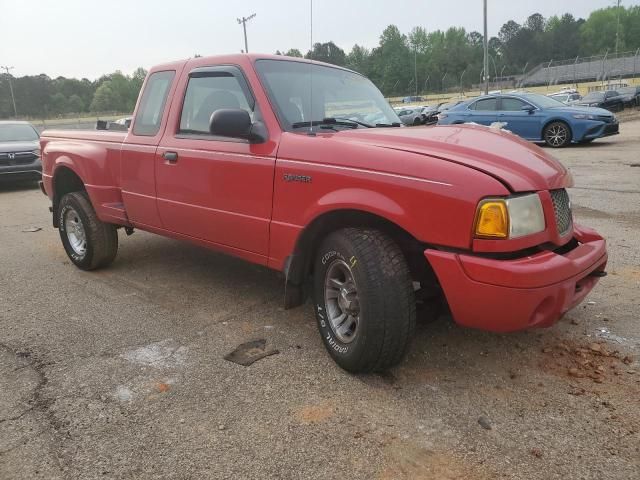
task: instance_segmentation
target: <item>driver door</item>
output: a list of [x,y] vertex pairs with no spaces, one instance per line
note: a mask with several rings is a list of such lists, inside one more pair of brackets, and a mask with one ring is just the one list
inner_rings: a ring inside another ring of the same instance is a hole
[[260,116],[256,101],[241,70],[234,66],[198,67],[191,71],[183,87],[183,103],[176,102],[179,111],[173,112],[166,132],[159,145],[156,157],[156,177],[158,210],[164,228],[173,232],[239,250],[264,256],[268,255],[269,227],[272,205],[273,180],[275,164],[275,144],[271,141],[253,145],[246,139],[213,136],[209,132],[209,121],[213,112],[219,109],[245,109],[253,119]]

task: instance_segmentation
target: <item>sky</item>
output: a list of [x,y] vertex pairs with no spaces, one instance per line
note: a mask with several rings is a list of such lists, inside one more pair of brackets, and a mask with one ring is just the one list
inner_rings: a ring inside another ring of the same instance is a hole
[[[242,27],[237,22],[237,18],[255,13],[256,17],[247,24],[249,51],[267,53],[294,48],[307,52],[310,44],[310,0],[150,0],[0,0],[0,64],[15,67],[12,73],[17,76],[45,73],[53,78],[60,76],[95,79],[103,74],[119,70],[128,74],[140,66],[145,68],[168,61],[191,57],[240,52],[244,47]],[[482,0],[313,0],[313,39],[317,42],[333,41],[347,52],[355,43],[370,48],[375,47],[384,28],[390,24],[396,24],[404,34],[417,25],[430,31],[458,26],[482,32]],[[490,36],[496,35],[502,25],[511,18],[521,24],[530,14],[538,12],[547,17],[568,12],[577,17],[587,17],[592,10],[615,5],[615,0],[488,0],[488,27]],[[625,6],[640,4],[640,0],[622,0]]]

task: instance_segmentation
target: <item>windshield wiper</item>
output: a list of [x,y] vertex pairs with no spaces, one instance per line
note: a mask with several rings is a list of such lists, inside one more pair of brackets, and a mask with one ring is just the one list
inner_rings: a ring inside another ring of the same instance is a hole
[[320,126],[324,128],[333,128],[333,126],[343,126],[352,128],[356,128],[360,125],[364,126],[368,128],[373,128],[373,126],[365,123],[361,122],[355,120],[331,117],[329,117],[322,120],[296,122],[292,124],[292,128],[297,128],[313,126]]
[[338,121],[352,122],[358,125],[365,126],[363,127],[370,128],[374,128],[375,126],[368,123],[357,120],[349,119],[350,118],[336,117],[331,117]]
[[392,123],[376,123],[375,127],[401,127],[402,125],[402,124],[398,122],[394,122]]

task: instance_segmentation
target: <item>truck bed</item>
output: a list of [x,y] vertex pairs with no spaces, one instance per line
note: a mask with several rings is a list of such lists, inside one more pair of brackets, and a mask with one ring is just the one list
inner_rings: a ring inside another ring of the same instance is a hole
[[127,131],[86,130],[79,130],[70,129],[66,130],[45,130],[41,135],[42,138],[49,138],[73,140],[85,140],[115,143],[122,143],[126,137]]

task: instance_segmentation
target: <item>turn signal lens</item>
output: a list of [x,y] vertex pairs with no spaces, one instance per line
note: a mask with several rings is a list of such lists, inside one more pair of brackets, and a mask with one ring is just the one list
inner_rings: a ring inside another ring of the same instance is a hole
[[506,203],[501,200],[487,200],[479,205],[475,226],[475,234],[478,237],[493,238],[507,238],[509,233],[509,218]]

